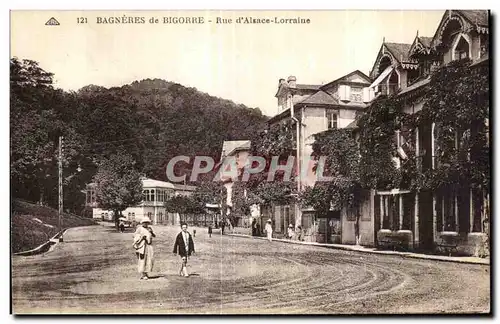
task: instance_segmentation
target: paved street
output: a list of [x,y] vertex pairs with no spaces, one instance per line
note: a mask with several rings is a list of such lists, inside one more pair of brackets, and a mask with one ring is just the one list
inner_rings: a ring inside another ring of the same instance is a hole
[[195,243],[197,252],[190,261],[189,271],[193,274],[190,278],[178,277],[179,258],[172,254],[174,236],[180,228],[153,226],[158,236],[154,242],[156,278],[146,281],[139,280],[132,243],[132,232],[118,233],[110,227],[94,226],[69,230],[65,236],[65,242],[56,246],[54,250],[44,255],[12,258],[13,313],[210,313],[214,314],[239,313],[286,313],[290,314],[321,313],[391,313],[488,312],[490,305],[489,266],[422,260],[338,250],[237,237],[214,235],[209,239],[205,229],[198,228]]

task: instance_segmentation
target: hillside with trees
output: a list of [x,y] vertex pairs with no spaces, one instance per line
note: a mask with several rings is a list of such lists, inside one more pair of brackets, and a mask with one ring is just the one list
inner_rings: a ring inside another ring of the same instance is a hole
[[[106,88],[94,85],[88,85],[75,92],[58,89],[53,84],[53,74],[44,70],[35,61],[12,58],[10,64],[10,147],[11,170],[10,175],[12,197],[36,202],[55,207],[57,203],[57,153],[59,135],[64,137],[63,155],[65,199],[64,206],[72,212],[81,213],[85,197],[81,192],[86,184],[92,181],[100,164],[114,156],[125,153],[133,158],[135,170],[144,176],[166,181],[165,169],[169,160],[176,155],[207,155],[219,161],[223,140],[255,140],[264,127],[267,117],[257,108],[251,108],[167,81],[158,79],[137,81],[121,87]],[[185,171],[189,172],[189,166],[184,166]]]

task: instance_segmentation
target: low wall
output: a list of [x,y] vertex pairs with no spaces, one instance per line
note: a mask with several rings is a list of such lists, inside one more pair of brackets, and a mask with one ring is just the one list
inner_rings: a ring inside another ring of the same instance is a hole
[[404,247],[408,250],[413,250],[413,233],[409,230],[403,230],[393,231],[386,229],[382,229],[377,232],[377,246],[386,248],[388,244],[383,242],[387,240],[392,241],[392,240],[397,241],[403,241]]
[[436,234],[435,244],[436,242],[436,250],[440,249],[439,248],[438,244],[448,243],[452,243],[457,244],[457,252],[459,255],[468,256],[484,257],[490,254],[488,252],[487,241],[487,237],[485,233],[468,233],[446,232],[440,232]]

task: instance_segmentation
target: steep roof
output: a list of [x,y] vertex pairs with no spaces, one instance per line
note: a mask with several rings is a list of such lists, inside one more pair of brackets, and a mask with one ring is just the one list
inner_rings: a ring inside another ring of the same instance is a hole
[[420,36],[418,38],[419,40],[422,44],[423,45],[427,47],[430,47],[432,41],[432,37],[428,37]]
[[351,76],[356,75],[357,75],[362,78],[368,83],[371,83],[371,81],[370,77],[366,75],[366,74],[359,70],[354,70],[356,71],[350,72],[350,73],[332,81],[327,83],[327,84],[321,86],[321,89],[323,89],[327,88],[332,85],[338,82],[344,81],[348,81]]
[[490,23],[489,22],[488,11],[486,10],[453,10],[458,12],[471,23],[474,24],[486,26]]
[[411,47],[411,44],[401,43],[383,43],[386,47],[400,64],[402,62],[408,61],[408,57],[409,51]]
[[473,27],[480,26],[484,29],[488,30],[489,24],[489,10],[446,10],[442,17],[433,37],[432,47],[439,46],[441,42],[441,38],[448,22],[455,17],[459,17],[465,21]]
[[298,105],[312,104],[317,105],[335,105],[339,103],[337,100],[327,93],[321,90],[306,98],[297,104]]

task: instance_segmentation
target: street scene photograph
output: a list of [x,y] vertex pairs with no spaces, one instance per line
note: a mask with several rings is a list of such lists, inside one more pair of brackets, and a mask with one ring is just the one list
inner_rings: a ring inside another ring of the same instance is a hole
[[490,10],[438,10],[154,11],[10,10],[10,313],[15,315],[120,314],[203,315],[492,315],[491,226],[490,37]]

